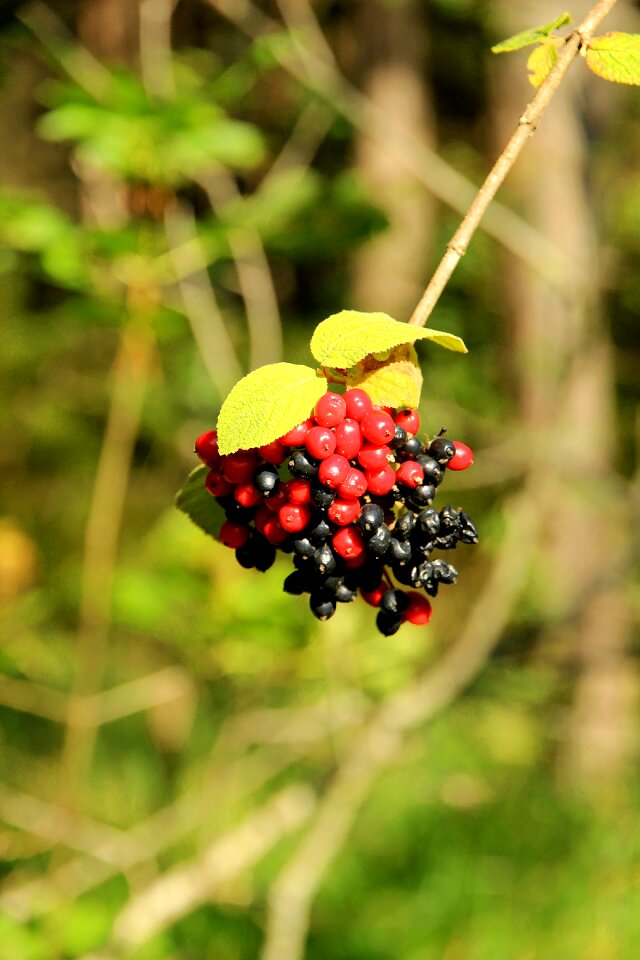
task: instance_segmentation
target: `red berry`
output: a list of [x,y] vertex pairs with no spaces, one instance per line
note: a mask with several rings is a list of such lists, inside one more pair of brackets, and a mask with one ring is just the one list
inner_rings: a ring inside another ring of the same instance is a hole
[[269,519],[264,523],[262,531],[268,542],[275,546],[284,542],[288,537],[288,533],[281,525],[277,516],[270,514]]
[[447,464],[448,469],[456,471],[465,470],[473,464],[474,458],[472,450],[465,444],[459,441],[454,441],[455,452],[453,457]]
[[309,418],[293,428],[280,438],[280,440],[283,444],[291,447],[303,445],[307,434],[313,425],[313,421]]
[[289,533],[296,533],[302,531],[309,523],[313,512],[305,505],[289,503],[281,507],[278,513],[278,519],[283,529]]
[[341,557],[346,559],[359,557],[365,551],[365,543],[361,533],[356,527],[350,525],[342,528],[333,535],[332,541],[335,552]]
[[221,497],[229,495],[233,489],[232,484],[226,480],[218,469],[210,470],[205,479],[205,487],[214,497]]
[[312,503],[311,492],[311,485],[309,481],[299,478],[293,478],[285,484],[286,497],[289,503],[300,505]]
[[271,513],[278,513],[279,509],[286,504],[289,500],[286,490],[286,485],[280,487],[277,492],[270,497],[265,501],[266,506]]
[[408,591],[407,595],[409,602],[407,607],[403,614],[403,620],[414,624],[421,625],[427,624],[431,618],[432,610],[431,604],[427,598],[421,594],[415,591]]
[[262,502],[262,496],[259,490],[250,482],[246,482],[236,486],[234,490],[234,497],[239,504],[244,507],[249,507],[256,506]]
[[393,420],[389,414],[381,410],[378,411],[374,410],[366,415],[362,421],[362,429],[365,439],[378,446],[388,443],[394,438],[395,430],[395,425]]
[[364,473],[354,468],[349,468],[345,478],[338,488],[338,496],[344,499],[350,499],[362,497],[367,489],[367,481]]
[[318,478],[321,483],[332,489],[338,488],[347,475],[350,468],[348,459],[341,455],[337,454],[333,454],[322,461],[318,469]]
[[355,458],[360,450],[362,445],[362,433],[360,425],[357,420],[347,418],[337,425],[334,430],[334,435],[336,439],[336,452],[350,460]]
[[310,429],[305,439],[305,446],[309,454],[316,459],[324,459],[334,453],[336,445],[336,440],[334,434],[328,427],[316,426]]
[[371,399],[365,391],[359,388],[356,388],[345,391],[344,398],[346,405],[346,416],[355,420],[360,421],[373,410],[373,404]]
[[263,460],[273,465],[279,465],[288,457],[288,448],[279,440],[275,440],[270,443],[259,447],[258,451]]
[[361,590],[360,592],[365,602],[375,607],[379,606],[382,597],[388,588],[387,583],[382,582],[372,591],[365,592]]
[[365,444],[360,451],[357,456],[358,461],[365,470],[377,471],[388,465],[391,450],[389,446],[385,445],[378,446],[371,444]]
[[229,547],[236,549],[246,543],[250,535],[250,528],[246,525],[238,524],[227,520],[222,525],[219,536],[220,542]]
[[274,516],[271,507],[274,497],[259,507],[254,518],[254,525],[259,532],[264,534],[265,526]]
[[220,456],[217,441],[217,430],[209,430],[202,434],[196,439],[195,446],[195,451],[202,462],[211,467],[217,466],[220,460]]
[[374,471],[366,471],[365,474],[368,490],[372,495],[377,496],[386,495],[395,486],[396,480],[396,475],[394,470],[388,464],[380,470]]
[[422,484],[424,480],[424,473],[422,467],[417,463],[413,461],[406,461],[401,464],[396,473],[396,479],[398,483],[408,487],[414,488]]
[[415,435],[418,433],[420,426],[420,417],[418,411],[414,409],[406,409],[397,413],[395,417],[395,423],[403,428],[408,433]]
[[256,454],[252,451],[247,451],[241,450],[226,456],[222,457],[220,464],[223,475],[230,483],[237,484],[244,483],[248,481],[252,478],[257,462]]
[[345,500],[337,498],[328,509],[327,513],[330,520],[338,526],[346,526],[354,522],[360,514],[361,505],[358,500],[351,499]]
[[320,426],[329,427],[335,426],[345,418],[346,408],[346,402],[342,396],[332,391],[329,391],[317,401],[314,411],[314,417],[316,421]]
[[366,551],[364,551],[357,556],[343,558],[343,565],[348,568],[351,569],[357,568],[361,566],[365,563],[367,558]]

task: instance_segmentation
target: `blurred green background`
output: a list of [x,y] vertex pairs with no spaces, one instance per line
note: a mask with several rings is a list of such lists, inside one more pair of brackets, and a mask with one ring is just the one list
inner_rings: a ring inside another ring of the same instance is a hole
[[[422,345],[424,429],[467,441],[477,453],[473,470],[449,479],[443,497],[468,509],[480,529],[481,546],[458,549],[459,585],[437,599],[431,624],[382,638],[364,604],[345,605],[326,625],[314,622],[302,600],[282,594],[287,558],[263,575],[243,570],[172,507],[175,493],[194,464],[193,438],[214,425],[220,401],[245,371],[280,358],[309,363],[307,344],[315,323],[347,306],[407,319],[462,214],[530,99],[524,53],[492,58],[493,42],[563,12],[546,1],[474,0],[39,0],[0,5],[0,307],[2,319],[0,433],[3,497],[0,518],[1,960],[637,960],[640,951],[637,570],[640,241],[640,103],[636,90],[605,83],[575,63],[431,317],[434,325],[465,337],[468,357]],[[640,31],[639,4],[620,1],[603,28]],[[577,22],[592,4],[575,0],[570,11]]]

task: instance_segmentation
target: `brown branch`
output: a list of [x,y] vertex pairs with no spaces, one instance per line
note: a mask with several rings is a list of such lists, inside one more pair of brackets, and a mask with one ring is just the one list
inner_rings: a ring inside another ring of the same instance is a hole
[[411,325],[424,326],[461,258],[465,254],[474,233],[502,183],[519,156],[529,137],[533,135],[544,112],[551,101],[563,78],[581,48],[589,39],[598,25],[616,4],[618,0],[600,0],[580,24],[570,34],[562,48],[555,66],[519,119],[517,128],[492,168],[458,228],[449,242],[445,253],[409,321]]

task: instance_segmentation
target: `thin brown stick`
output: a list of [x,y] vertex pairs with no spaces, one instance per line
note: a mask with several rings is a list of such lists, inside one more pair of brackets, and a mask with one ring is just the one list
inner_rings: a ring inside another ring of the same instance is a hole
[[563,78],[582,46],[586,44],[596,28],[616,4],[618,0],[600,0],[568,37],[560,52],[557,63],[519,119],[517,128],[492,168],[458,228],[449,242],[445,253],[422,296],[409,321],[411,325],[424,326],[456,267],[464,254],[475,231],[502,183],[517,159],[527,141],[533,134],[544,112],[551,101]]

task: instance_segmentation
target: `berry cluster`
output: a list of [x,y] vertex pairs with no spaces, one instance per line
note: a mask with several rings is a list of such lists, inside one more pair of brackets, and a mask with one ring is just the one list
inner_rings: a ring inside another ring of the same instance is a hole
[[337,603],[353,601],[359,592],[368,603],[378,608],[377,627],[386,636],[394,634],[403,622],[426,625],[432,613],[429,598],[437,595],[440,585],[455,583],[458,573],[454,566],[440,559],[432,559],[432,551],[452,549],[459,543],[478,543],[477,530],[468,515],[448,504],[438,511],[431,505],[447,470],[464,470],[474,462],[471,450],[462,442],[453,442],[441,434],[424,444],[417,436],[421,422],[417,410],[395,410],[375,406],[365,390],[355,388],[342,395],[327,391],[316,404],[313,415],[277,440],[255,450],[241,450],[224,457],[219,454],[215,429],[204,433],[196,440],[196,453],[209,468],[205,485],[226,513],[219,540],[235,550],[239,565],[264,571],[273,564],[277,550],[293,555],[294,570],[284,580],[284,591],[294,595],[309,594],[311,612],[322,621],[334,615]]

